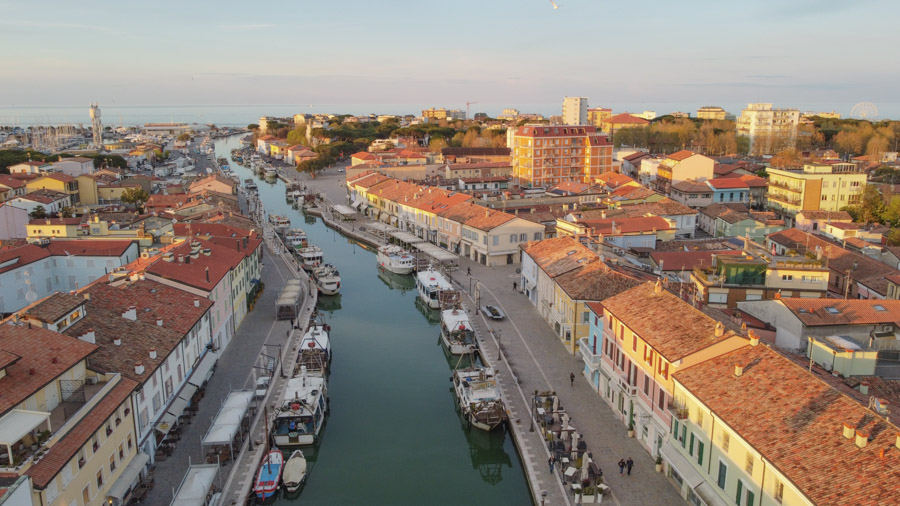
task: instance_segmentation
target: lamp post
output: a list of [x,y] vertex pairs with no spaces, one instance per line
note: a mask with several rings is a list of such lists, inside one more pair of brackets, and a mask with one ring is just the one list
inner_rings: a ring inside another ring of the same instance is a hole
[[538,390],[534,390],[534,392],[531,401],[531,424],[529,432],[534,432],[534,423],[536,415],[535,413],[536,397],[537,399]]
[[496,337],[498,349],[498,355],[497,359],[498,361],[502,359],[502,351],[501,347],[500,340],[502,333],[502,329],[496,329]]

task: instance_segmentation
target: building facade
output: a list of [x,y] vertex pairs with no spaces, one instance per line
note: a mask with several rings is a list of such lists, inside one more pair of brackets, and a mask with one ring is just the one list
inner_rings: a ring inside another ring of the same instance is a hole
[[550,187],[566,181],[592,183],[594,178],[603,173],[612,171],[612,145],[604,134],[599,133],[595,126],[522,126],[514,133],[512,151],[513,177],[523,186],[529,188]]
[[562,105],[562,112],[563,124],[568,125],[584,125],[588,124],[588,97],[567,97],[564,98]]

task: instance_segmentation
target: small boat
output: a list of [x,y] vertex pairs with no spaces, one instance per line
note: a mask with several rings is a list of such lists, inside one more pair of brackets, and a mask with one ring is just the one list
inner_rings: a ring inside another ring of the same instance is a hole
[[308,239],[306,233],[301,229],[297,228],[293,228],[284,233],[284,240],[288,247],[293,248],[302,248],[308,246]]
[[260,465],[254,487],[254,493],[258,499],[264,501],[274,496],[279,486],[284,461],[283,453],[277,449],[272,449],[266,455]]
[[276,233],[280,233],[283,232],[289,228],[291,224],[290,220],[288,217],[275,214],[269,214],[269,221]]
[[471,367],[453,371],[452,379],[459,406],[463,415],[471,425],[482,430],[491,431],[507,419],[506,409],[492,368],[486,367]]
[[444,344],[452,355],[461,355],[474,352],[477,346],[473,328],[470,322],[466,311],[459,309],[449,309],[441,312],[441,339]]
[[337,269],[332,264],[325,264],[314,268],[311,272],[313,278],[320,293],[324,295],[336,295],[340,290],[340,284],[341,278]]
[[296,253],[300,261],[300,264],[303,269],[309,272],[322,263],[323,257],[323,253],[321,248],[314,245],[304,247],[302,248],[296,248]]
[[442,307],[441,300],[441,292],[453,292],[452,284],[440,273],[431,268],[417,273],[416,280],[416,284],[419,296],[431,309],[439,309]]
[[331,352],[329,334],[330,326],[322,324],[317,324],[310,327],[302,339],[300,344],[297,367],[295,374],[301,373],[304,369],[312,373],[326,373],[331,360]]
[[254,181],[253,179],[245,179],[244,183],[244,187],[249,190],[255,190],[257,189],[257,185]]
[[286,492],[291,493],[298,491],[305,481],[307,474],[307,461],[301,450],[298,449],[293,451],[290,457],[285,464],[282,478]]
[[407,274],[411,273],[415,265],[415,259],[410,253],[399,246],[395,245],[386,245],[378,248],[376,259],[379,266],[383,269],[396,274]]
[[299,375],[287,381],[284,394],[285,401],[277,413],[274,421],[273,438],[276,446],[284,448],[289,447],[312,445],[317,444],[327,411],[327,389],[325,377],[322,373],[312,373],[302,367]]
[[277,178],[277,171],[275,168],[271,167],[267,167],[265,170],[265,178],[267,182],[274,182]]

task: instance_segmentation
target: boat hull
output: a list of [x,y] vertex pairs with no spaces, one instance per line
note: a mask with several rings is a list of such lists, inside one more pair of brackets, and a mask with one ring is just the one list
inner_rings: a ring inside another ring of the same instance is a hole
[[319,292],[324,295],[336,295],[340,292],[340,288],[329,289],[322,286],[317,285],[318,289]]
[[413,266],[406,267],[396,266],[389,263],[391,262],[379,262],[379,267],[392,273],[402,275],[406,275],[412,273],[413,269]]

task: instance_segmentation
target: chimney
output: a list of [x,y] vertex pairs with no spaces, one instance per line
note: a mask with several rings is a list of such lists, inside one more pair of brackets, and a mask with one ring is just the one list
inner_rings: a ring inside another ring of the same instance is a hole
[[758,346],[760,339],[759,337],[754,330],[750,330],[749,333],[749,338],[751,347],[752,346]]
[[136,315],[137,315],[135,306],[130,306],[122,315],[123,318],[133,321],[136,321]]
[[122,337],[118,336],[116,337],[115,337],[113,342],[115,346],[121,346],[121,338]]
[[205,257],[206,256],[211,256],[211,249],[209,248],[204,248],[202,251]]
[[90,293],[86,292],[83,294],[84,300],[88,301],[92,298],[91,297]]
[[151,348],[149,351],[149,356],[150,358],[155,360],[157,357],[157,352],[155,348]]
[[139,280],[143,281],[144,279],[145,281],[145,274],[142,272],[140,272],[138,276]]
[[139,279],[137,273],[131,273],[129,277],[130,281],[133,282],[137,281]]
[[737,378],[738,377],[742,376],[744,369],[745,366],[740,364],[735,364],[734,369],[734,374]]
[[157,326],[162,327],[163,325],[163,319],[158,317],[156,321]]
[[96,344],[96,337],[95,332],[93,328],[87,330],[84,334],[79,337],[80,340],[87,342],[91,344]]
[[185,256],[183,255],[178,255],[178,262],[180,263],[184,263]]
[[172,262],[174,259],[174,254],[171,252],[166,252],[163,256],[163,260],[167,262]]
[[199,298],[194,298],[193,303],[195,308],[200,306],[200,302]]
[[900,448],[900,433],[898,433],[897,432],[895,441],[895,445],[899,450]]
[[847,439],[851,439],[853,437],[854,433],[854,427],[844,422],[843,427],[843,437]]
[[188,258],[186,263],[191,263],[188,261],[192,258],[195,259],[199,258],[200,254],[200,250],[199,249],[195,251],[192,251]]
[[856,430],[856,434],[855,443],[859,448],[864,448],[867,446],[869,434],[867,432]]
[[606,214],[606,210],[602,210],[601,213],[601,217],[602,219],[606,219],[607,215]]
[[869,385],[868,382],[862,381],[864,382],[861,382],[858,388],[859,392],[864,395],[868,395],[868,389]]
[[205,269],[206,281],[209,282],[210,282],[209,272],[209,268],[207,266]]
[[656,294],[660,294],[662,291],[662,285],[660,280],[658,278],[657,280],[654,287],[654,293]]
[[721,322],[717,322],[714,332],[715,337],[722,337],[724,333],[724,326]]
[[141,375],[143,374],[145,369],[142,363],[143,362],[137,362],[135,365],[134,370],[136,375]]

